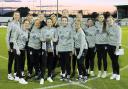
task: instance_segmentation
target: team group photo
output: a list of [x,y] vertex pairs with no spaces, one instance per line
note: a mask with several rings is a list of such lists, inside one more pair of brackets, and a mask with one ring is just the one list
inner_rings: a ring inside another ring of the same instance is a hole
[[[128,7],[127,0],[120,0],[107,2],[103,0],[95,0],[87,1],[81,0],[81,2],[77,0],[27,0],[2,0],[0,3],[1,4],[0,9],[0,63],[0,89],[64,89],[68,89],[72,88],[77,89],[128,89],[127,80],[128,82],[128,34]],[[127,4],[121,4],[122,2]]]

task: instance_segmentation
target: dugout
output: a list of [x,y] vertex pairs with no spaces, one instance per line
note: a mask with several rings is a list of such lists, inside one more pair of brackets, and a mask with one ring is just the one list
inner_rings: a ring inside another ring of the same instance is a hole
[[128,18],[128,4],[126,5],[116,5],[117,11],[117,18],[120,19]]

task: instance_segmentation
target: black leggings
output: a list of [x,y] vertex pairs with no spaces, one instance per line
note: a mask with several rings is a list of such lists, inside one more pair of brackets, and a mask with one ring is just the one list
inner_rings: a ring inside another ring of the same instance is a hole
[[95,53],[96,55],[95,47],[91,48],[88,48],[85,62],[86,69],[89,69],[90,66],[90,70],[93,71],[94,69],[94,63]]
[[71,69],[71,57],[70,53],[72,52],[59,52],[60,58],[60,62],[62,73],[63,74],[65,74],[66,71],[66,75],[70,75]]
[[8,74],[12,73],[12,69],[13,61],[15,62],[14,65],[14,73],[18,72],[17,71],[17,63],[14,55],[13,44],[14,43],[10,43],[10,50],[8,52]]
[[41,50],[39,49],[34,49],[29,47],[30,53],[29,51],[30,56],[30,60],[32,63],[34,67],[35,71],[35,75],[38,76],[40,71],[40,62]]
[[47,65],[47,55],[45,50],[42,50],[42,56],[40,61],[40,65],[41,73],[40,77],[44,79],[46,67]]
[[75,74],[76,65],[77,61],[77,56],[75,55],[71,56],[73,57],[72,60],[72,72]]
[[17,59],[17,72],[16,76],[20,78],[23,78],[22,73],[23,69],[22,69],[25,63],[24,61],[25,59],[25,50],[20,50],[20,55],[17,55],[17,54],[16,50],[14,50],[16,61]]
[[52,71],[54,72],[59,60],[59,58],[56,54],[56,50],[54,50],[54,55],[53,66]]
[[98,60],[98,70],[101,71],[102,61],[103,59],[103,63],[104,71],[107,71],[107,45],[103,44],[97,44],[96,47]]
[[[87,76],[87,74],[84,64],[85,57],[87,52],[86,48],[84,51],[83,49],[82,57],[81,55],[80,59],[77,59],[77,63],[78,67],[79,75]],[[81,49],[76,49],[76,54],[78,55],[80,50]]]
[[24,53],[21,54],[22,58],[22,61],[23,63],[21,67],[21,71],[24,72],[25,66],[25,50]]
[[117,46],[114,46],[108,45],[108,53],[111,59],[112,63],[113,74],[119,74],[120,73],[119,70],[120,67],[119,66],[118,60],[119,56],[115,55],[116,47]]
[[53,52],[48,52],[47,55],[47,63],[48,73],[48,77],[51,77],[53,67],[54,57]]
[[27,47],[26,49],[27,59],[27,67],[28,73],[32,74],[33,68],[33,64],[31,60],[30,59],[30,54],[31,48]]

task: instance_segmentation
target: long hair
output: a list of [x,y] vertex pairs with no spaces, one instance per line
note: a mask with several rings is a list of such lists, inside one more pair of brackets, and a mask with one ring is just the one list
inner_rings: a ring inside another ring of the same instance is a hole
[[106,32],[106,28],[107,24],[106,23],[106,18],[103,22],[103,25],[102,32]]

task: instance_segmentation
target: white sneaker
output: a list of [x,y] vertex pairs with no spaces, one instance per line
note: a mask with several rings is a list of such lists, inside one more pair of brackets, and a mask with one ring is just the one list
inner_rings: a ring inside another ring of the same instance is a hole
[[16,74],[16,73],[13,74],[15,78]]
[[43,85],[44,84],[44,80],[45,79],[41,78],[40,83],[41,84]]
[[106,78],[107,76],[107,71],[104,71],[102,75],[101,74],[101,78]]
[[95,76],[94,71],[90,71],[90,76],[94,77]]
[[86,69],[87,74],[90,74],[90,70],[88,69]]
[[112,74],[112,76],[110,78],[111,80],[116,79],[116,74]]
[[101,77],[101,71],[99,71],[97,77]]
[[49,78],[48,76],[47,81],[52,82],[53,82],[53,81],[50,76]]
[[119,81],[120,79],[120,75],[116,75],[116,80]]
[[14,80],[17,81],[19,81],[19,77],[15,76]]
[[14,76],[13,78],[12,74],[8,74],[8,79],[10,80],[14,80]]
[[19,81],[20,84],[28,84],[28,83],[24,78],[20,78]]
[[24,71],[23,73],[22,71],[22,76],[25,77]]

